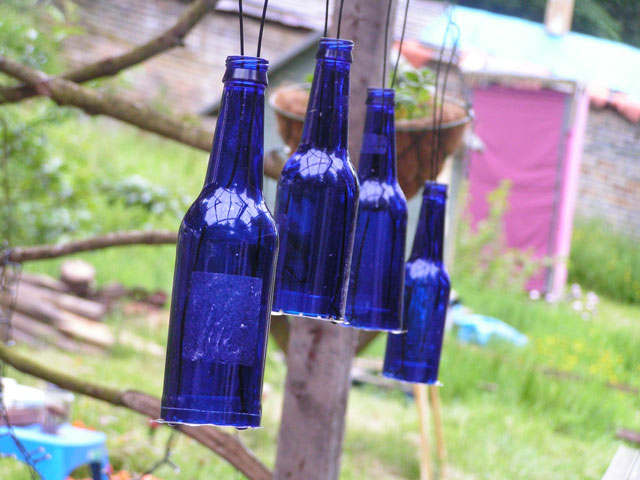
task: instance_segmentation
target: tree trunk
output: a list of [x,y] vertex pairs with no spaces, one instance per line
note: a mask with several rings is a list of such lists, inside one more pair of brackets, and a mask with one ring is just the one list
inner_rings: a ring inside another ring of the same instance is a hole
[[[292,318],[290,324],[290,334],[288,352],[288,368],[274,479],[334,480],[339,477],[347,401],[350,384],[350,369],[358,338],[357,330],[333,325],[325,322],[308,319]],[[366,107],[365,103],[368,86],[381,86],[385,20],[388,6],[388,0],[353,0],[344,3],[341,31],[341,37],[353,40],[355,44],[351,79],[350,112],[350,132],[349,137],[351,161],[357,164],[361,145]],[[336,2],[333,24],[334,36],[338,20],[339,2]],[[390,30],[389,39],[393,36]]]

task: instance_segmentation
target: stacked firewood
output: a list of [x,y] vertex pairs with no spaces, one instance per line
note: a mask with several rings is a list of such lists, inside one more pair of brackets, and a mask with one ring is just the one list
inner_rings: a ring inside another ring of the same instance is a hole
[[17,295],[12,299],[8,294],[0,294],[0,304],[6,307],[13,301],[14,309],[11,325],[13,340],[35,346],[52,345],[71,352],[92,353],[100,353],[112,347],[115,341],[114,336],[110,328],[102,322],[107,312],[108,304],[99,298],[91,298],[95,274],[94,268],[85,262],[75,260],[64,263],[61,268],[60,280],[43,274],[34,274],[23,272],[17,290]]

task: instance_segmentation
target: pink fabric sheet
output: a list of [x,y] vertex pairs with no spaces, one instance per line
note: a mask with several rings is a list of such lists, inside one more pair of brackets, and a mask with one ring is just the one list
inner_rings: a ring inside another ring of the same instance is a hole
[[[567,147],[562,139],[566,106],[570,98],[567,94],[551,90],[528,91],[502,87],[493,86],[473,89],[473,105],[476,116],[475,131],[484,144],[484,152],[473,152],[469,168],[470,186],[470,210],[474,224],[488,215],[487,194],[498,188],[502,180],[511,179],[510,206],[504,217],[506,241],[508,246],[532,251],[536,258],[554,256],[557,247],[556,234],[558,230],[556,224],[560,219],[560,210],[554,211],[555,205],[560,204],[562,197],[562,184],[558,170],[564,163],[560,151]],[[545,290],[548,272],[545,268],[532,278],[527,287]]]

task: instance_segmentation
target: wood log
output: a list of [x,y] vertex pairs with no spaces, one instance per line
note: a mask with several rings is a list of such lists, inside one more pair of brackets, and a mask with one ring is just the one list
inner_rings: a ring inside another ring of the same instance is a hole
[[115,344],[115,339],[110,329],[107,325],[95,322],[69,312],[63,312],[63,316],[56,325],[56,328],[67,335],[77,340],[82,341],[105,349],[109,349]]
[[22,340],[31,345],[31,344],[22,337],[18,332],[27,334],[37,339],[40,344],[45,343],[56,347],[62,350],[77,353],[88,354],[92,355],[104,353],[103,349],[90,345],[80,343],[66,336],[60,332],[54,327],[30,318],[15,311],[12,317],[12,324],[13,336],[15,340]]
[[38,274],[25,272],[21,272],[21,281],[31,285],[62,293],[66,293],[70,292],[70,288],[63,282],[55,278],[45,274]]
[[68,285],[73,292],[82,296],[86,296],[91,290],[95,281],[95,268],[87,262],[78,259],[66,260],[61,266],[60,273],[61,280]]
[[634,444],[640,445],[640,431],[635,431],[627,429],[618,429],[616,433],[616,437]]
[[[15,302],[15,311],[53,326],[68,336],[99,347],[105,349],[111,348],[115,341],[110,329],[107,325],[102,324],[61,309],[40,297],[32,297],[19,290]],[[6,294],[0,294],[0,304],[7,306],[11,303],[11,298]]]
[[106,313],[106,306],[100,303],[76,296],[58,292],[44,288],[40,288],[25,282],[20,282],[19,291],[28,296],[45,300],[66,311],[97,321],[101,321]]
[[11,336],[13,340],[19,343],[23,343],[30,346],[36,348],[40,348],[44,342],[41,339],[37,338],[29,333],[16,328],[14,328]]
[[[62,315],[61,310],[57,307],[49,302],[44,301],[38,297],[31,297],[18,290],[15,300],[15,311],[19,312],[32,318],[50,324],[55,324],[61,319]],[[4,306],[10,306],[12,302],[11,296],[6,293],[0,293],[0,304]]]

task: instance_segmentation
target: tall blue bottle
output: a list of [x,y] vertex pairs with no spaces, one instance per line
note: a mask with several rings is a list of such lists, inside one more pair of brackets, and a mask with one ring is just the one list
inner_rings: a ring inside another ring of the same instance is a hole
[[407,210],[406,199],[399,185],[397,177],[394,111],[394,89],[369,88],[363,140],[358,171],[360,190],[358,214],[347,303],[346,320],[350,326],[365,329],[397,332],[402,331],[402,320],[405,260],[405,246],[407,222]]
[[274,312],[343,322],[345,309],[358,199],[358,183],[355,172],[349,160],[347,137],[348,130],[349,75],[352,58],[353,42],[339,39],[323,38],[320,42],[301,143],[284,167],[278,184],[275,217],[281,237],[274,293]]
[[405,381],[430,384],[438,384],[438,374],[450,288],[450,280],[443,264],[443,252],[446,196],[447,186],[428,181],[425,185],[422,206],[411,256],[406,265],[404,304],[404,326],[407,331],[401,334],[392,334],[388,336],[383,372],[385,376]]
[[174,423],[228,425],[239,427],[255,427],[260,425],[262,384],[278,243],[276,226],[262,196],[263,164],[264,93],[267,82],[268,62],[262,58],[233,56],[227,58],[221,107],[214,137],[204,188],[183,219],[178,238],[161,414],[163,420]]

